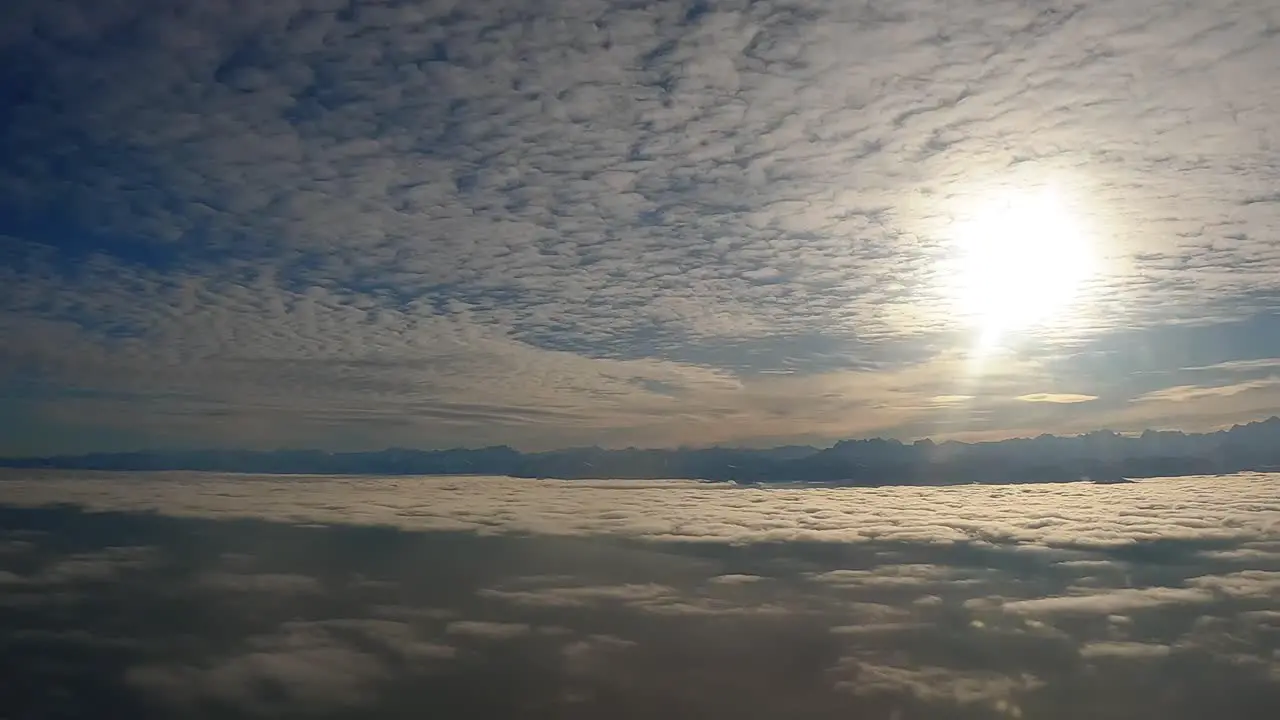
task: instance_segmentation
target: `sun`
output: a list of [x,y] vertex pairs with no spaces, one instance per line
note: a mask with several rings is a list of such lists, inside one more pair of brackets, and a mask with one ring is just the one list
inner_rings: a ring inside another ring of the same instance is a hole
[[954,280],[960,312],[979,330],[982,345],[991,345],[1010,333],[1061,318],[1077,298],[1083,284],[1093,271],[1094,257],[1087,229],[1056,189],[1007,191],[972,208],[953,225],[953,238],[960,259]]

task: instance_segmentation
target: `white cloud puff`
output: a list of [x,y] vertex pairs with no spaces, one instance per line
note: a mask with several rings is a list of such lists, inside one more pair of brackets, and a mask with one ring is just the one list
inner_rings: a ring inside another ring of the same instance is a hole
[[1170,654],[1170,647],[1166,645],[1147,643],[1116,641],[1100,641],[1087,643],[1081,647],[1080,652],[1083,657],[1091,659],[1104,658],[1137,659],[1163,658]]
[[1214,599],[1211,593],[1195,588],[1148,587],[1137,589],[1121,589],[1099,592],[1012,601],[1003,603],[1002,608],[1009,612],[1033,614],[1052,614],[1056,613],[1109,615],[1139,609],[1171,604],[1194,603],[1208,603]]
[[1019,694],[1042,686],[1043,682],[1031,675],[1013,676],[993,672],[969,671],[943,667],[900,667],[872,663],[851,658],[842,663],[842,670],[850,674],[852,679],[841,683],[842,687],[858,695],[908,695],[927,702],[943,702],[964,705],[983,703],[1005,710],[1017,707],[1009,702]]

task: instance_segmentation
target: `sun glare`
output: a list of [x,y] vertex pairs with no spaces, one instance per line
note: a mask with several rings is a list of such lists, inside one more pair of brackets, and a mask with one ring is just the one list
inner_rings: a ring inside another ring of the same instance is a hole
[[1055,189],[1008,192],[977,206],[955,224],[953,239],[960,254],[957,294],[961,311],[980,332],[982,346],[994,345],[1006,334],[1055,320],[1068,310],[1094,266],[1088,233]]

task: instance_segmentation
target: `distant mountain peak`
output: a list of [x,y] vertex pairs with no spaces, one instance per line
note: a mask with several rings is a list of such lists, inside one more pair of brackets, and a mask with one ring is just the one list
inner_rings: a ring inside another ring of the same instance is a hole
[[1105,483],[1129,477],[1227,473],[1280,467],[1280,415],[1204,435],[1151,429],[1135,434],[1120,434],[1108,428],[1076,436],[1049,435],[976,443],[922,439],[906,444],[896,439],[874,438],[843,440],[826,449],[798,446],[757,449],[724,447],[702,448],[610,450],[592,446],[526,454],[506,445],[442,450],[389,449],[365,452],[201,450],[114,453],[0,460],[0,467],[119,470],[198,470],[228,472],[361,474],[382,475],[474,474],[574,478],[683,478],[756,482],[834,482],[859,485],[908,483],[1017,482],[1066,481],[1088,478]]

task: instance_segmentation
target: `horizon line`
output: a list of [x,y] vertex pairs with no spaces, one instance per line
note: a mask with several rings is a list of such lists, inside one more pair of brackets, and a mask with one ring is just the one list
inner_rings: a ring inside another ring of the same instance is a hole
[[393,451],[433,453],[506,449],[521,455],[537,455],[575,451],[594,450],[605,452],[691,452],[711,450],[728,450],[764,452],[788,448],[807,448],[819,451],[832,449],[844,443],[881,442],[909,447],[921,445],[954,445],[977,446],[1050,439],[1068,440],[1100,435],[1129,439],[1140,439],[1143,435],[1163,433],[1180,435],[1184,437],[1202,437],[1225,433],[1238,428],[1275,423],[1280,423],[1280,415],[1275,415],[1210,431],[1196,432],[1163,428],[1148,428],[1138,431],[1116,431],[1106,427],[1074,434],[1043,433],[1032,436],[1012,436],[996,440],[971,441],[951,440],[936,440],[927,436],[908,441],[880,436],[848,438],[837,440],[828,445],[789,443],[767,446],[721,445],[658,447],[640,447],[636,446],[614,447],[591,445],[568,446],[546,450],[527,451],[505,444],[477,446],[458,446],[438,448],[419,448],[392,446],[363,450],[329,450],[313,447],[280,447],[269,449],[218,447],[159,448],[34,455],[0,455],[0,462],[103,456],[117,456],[141,454],[230,452],[263,454],[312,452],[333,455],[349,455],[382,453]]

